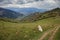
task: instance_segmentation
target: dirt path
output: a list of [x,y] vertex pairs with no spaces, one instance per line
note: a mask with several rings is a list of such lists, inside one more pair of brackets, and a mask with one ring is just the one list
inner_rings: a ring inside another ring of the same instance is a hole
[[57,27],[56,28],[53,32],[49,39],[47,40],[53,40],[54,36],[60,27],[59,26]]
[[54,28],[49,30],[44,33],[40,38],[40,39],[37,40],[43,40],[48,34],[56,29],[56,27]]

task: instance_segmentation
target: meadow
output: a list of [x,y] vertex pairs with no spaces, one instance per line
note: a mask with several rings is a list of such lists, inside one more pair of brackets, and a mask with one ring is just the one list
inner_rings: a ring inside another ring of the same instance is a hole
[[[60,33],[59,31],[60,31],[60,17],[59,16],[57,17],[53,17],[41,20],[40,20],[33,22],[26,22],[28,23],[21,22],[17,23],[7,22],[0,20],[0,40],[41,40],[39,39],[44,40],[50,40],[50,37],[53,35],[53,39],[51,40],[60,40],[60,35],[59,37]],[[41,26],[43,30],[43,32],[40,32],[38,29],[38,25],[42,25]],[[57,30],[57,33],[56,31],[55,35],[52,34],[55,32],[51,30],[53,30],[57,29],[54,27],[59,27],[59,30]],[[49,32],[50,30],[50,33],[47,32]],[[54,29],[54,28],[55,28],[56,29]],[[46,35],[46,33],[47,33],[47,34]],[[44,35],[45,35],[45,36],[44,37]],[[52,33],[52,32],[53,32],[53,33]]]

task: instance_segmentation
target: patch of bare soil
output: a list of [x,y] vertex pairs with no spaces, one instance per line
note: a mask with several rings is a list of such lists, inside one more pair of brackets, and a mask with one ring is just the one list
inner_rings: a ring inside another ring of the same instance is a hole
[[[54,31],[54,34],[57,29],[56,27],[45,32],[38,40],[43,40],[49,33]],[[48,39],[51,40],[51,38]],[[56,30],[55,29],[56,29]],[[54,31],[55,30],[55,31]]]
[[47,40],[53,40],[54,36],[58,30],[59,28],[60,27],[56,27],[56,28],[53,32],[49,39]]

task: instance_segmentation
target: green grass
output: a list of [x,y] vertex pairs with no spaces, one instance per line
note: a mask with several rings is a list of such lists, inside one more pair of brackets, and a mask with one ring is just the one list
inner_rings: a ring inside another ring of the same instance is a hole
[[[37,40],[43,33],[51,28],[54,28],[55,26],[60,24],[60,17],[51,17],[53,18],[49,18],[41,20],[35,22],[27,23],[14,23],[8,22],[0,21],[0,40]],[[39,31],[37,27],[39,25],[41,25],[44,31],[42,32]]]
[[54,38],[54,40],[60,40],[60,27],[56,34]]

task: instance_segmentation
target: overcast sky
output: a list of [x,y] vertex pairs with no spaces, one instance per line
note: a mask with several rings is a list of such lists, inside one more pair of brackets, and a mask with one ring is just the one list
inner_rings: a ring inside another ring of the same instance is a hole
[[9,7],[22,8],[33,7],[41,9],[51,9],[55,8],[60,7],[60,0],[0,0],[0,7],[5,7],[3,8]]

